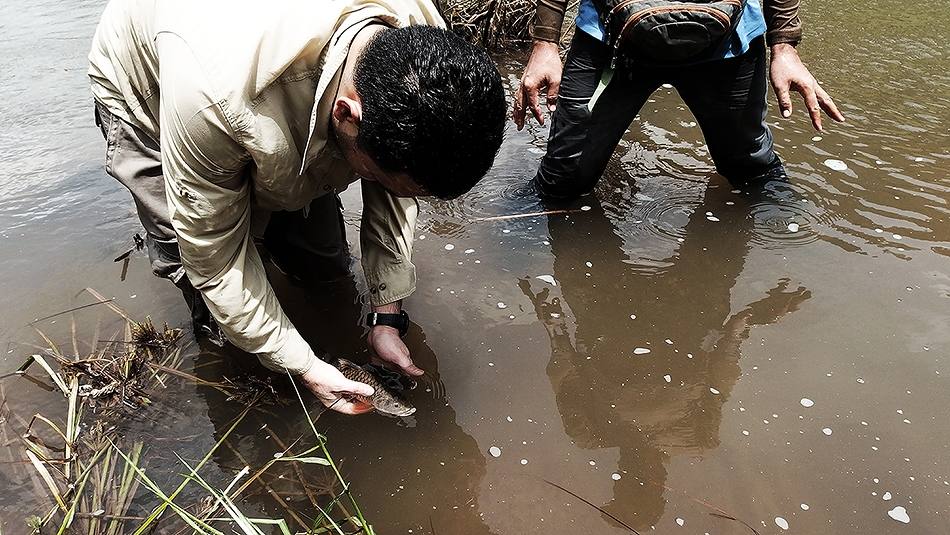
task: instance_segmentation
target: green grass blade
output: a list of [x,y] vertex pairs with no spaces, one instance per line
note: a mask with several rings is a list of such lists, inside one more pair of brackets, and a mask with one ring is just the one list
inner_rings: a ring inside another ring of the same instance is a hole
[[[160,505],[146,518],[145,522],[136,529],[133,535],[141,535],[148,530],[150,526],[164,511],[168,506],[186,486],[190,478],[185,478],[176,490],[170,496],[167,502]],[[214,452],[220,447],[233,431],[240,423],[248,413],[254,404],[252,403],[246,407],[227,430],[201,460],[196,466],[196,470],[200,469],[211,457]]]
[[[146,475],[132,460],[113,443],[113,447],[138,476],[150,491],[163,501],[162,510],[166,507],[170,508],[184,521],[197,532],[202,533],[210,533],[216,535],[224,535],[223,533],[208,525],[196,517],[173,502],[174,496],[169,497],[151,480]],[[135,531],[137,533],[147,526],[144,524]],[[145,520],[150,523],[155,521],[150,518]]]
[[58,488],[48,469],[32,451],[28,450],[27,449],[26,454],[31,462],[47,485],[59,507],[65,512],[67,508]]
[[330,466],[330,462],[326,459],[321,457],[281,457],[276,461],[292,461],[299,462],[307,464],[317,464],[326,466]]

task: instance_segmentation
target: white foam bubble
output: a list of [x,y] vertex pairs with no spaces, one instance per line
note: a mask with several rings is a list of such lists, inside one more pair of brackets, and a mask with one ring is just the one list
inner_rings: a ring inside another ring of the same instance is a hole
[[671,375],[667,374],[665,375],[664,376],[664,380],[668,383],[672,382],[671,381]]
[[528,460],[526,459],[521,459],[520,462],[523,466],[524,465],[528,464]]
[[885,501],[888,501],[892,499],[892,495],[889,491],[887,492],[886,492],[882,495],[882,499]]
[[839,171],[843,171],[849,169],[846,163],[840,160],[834,159],[827,159],[823,162],[824,165],[833,170]]
[[535,277],[535,278],[548,283],[552,285],[552,286],[556,286],[557,284],[555,279],[552,275],[548,275],[547,274],[543,275],[540,275]]
[[720,394],[720,391],[715,388],[711,387],[710,386],[709,390],[711,393],[716,395]]
[[635,355],[641,355],[648,354],[652,351],[650,349],[641,347],[637,347],[633,351]]
[[825,427],[827,428],[823,428],[822,431],[826,436],[830,436],[833,432],[832,429]]
[[801,503],[803,504],[800,504],[801,509],[805,511],[809,510],[809,505],[805,503]]
[[611,479],[615,481],[619,480],[621,479],[621,475],[618,473],[614,473],[611,475]]
[[775,517],[774,521],[777,526],[784,530],[788,530],[789,529],[789,525],[788,523],[784,518],[780,517]]
[[491,446],[488,450],[491,456],[497,458],[501,456],[502,451],[499,447],[495,446]]
[[450,251],[454,249],[456,245],[449,243],[444,246],[444,248],[445,250]]
[[675,521],[679,526],[684,526],[685,524],[685,520],[681,518],[676,518]]
[[803,407],[808,408],[812,407],[814,405],[814,401],[808,398],[801,398],[800,403]]
[[507,305],[503,302],[498,302],[496,306],[500,309],[506,309],[507,307]]
[[787,229],[791,232],[798,232],[800,228],[799,224],[794,222],[788,224]]
[[910,523],[910,518],[906,510],[903,506],[898,506],[891,510],[887,513],[891,518],[899,522],[907,524]]
[[467,249],[463,252],[466,254],[471,254],[475,252],[475,249],[469,248],[471,249]]

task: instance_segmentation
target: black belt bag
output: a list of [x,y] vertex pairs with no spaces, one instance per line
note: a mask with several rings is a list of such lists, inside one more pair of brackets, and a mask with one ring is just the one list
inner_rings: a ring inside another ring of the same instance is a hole
[[726,46],[727,40],[736,27],[744,9],[745,0],[696,0],[690,1],[668,0],[595,0],[606,32],[606,41],[614,50],[614,60],[620,55],[633,60],[656,65],[671,65],[688,63],[702,58]]

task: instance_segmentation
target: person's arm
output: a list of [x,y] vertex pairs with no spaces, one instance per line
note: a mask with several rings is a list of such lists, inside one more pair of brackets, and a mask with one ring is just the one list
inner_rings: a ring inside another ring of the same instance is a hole
[[543,41],[557,43],[560,39],[561,31],[567,8],[568,0],[537,0],[536,10],[529,31],[529,35],[536,41]]
[[[416,200],[412,198],[398,198],[389,193],[378,182],[363,180],[361,184],[363,203],[360,234],[362,256],[361,263],[369,288],[371,304],[374,312],[385,313],[398,313],[401,309],[401,301],[415,291],[416,281],[415,267],[411,260],[413,240],[418,208]],[[405,374],[416,376],[424,372],[413,364],[408,349],[400,338],[398,330],[388,326],[374,326],[369,333],[368,342],[378,357],[399,367]]]
[[802,95],[814,128],[820,132],[823,131],[821,116],[822,109],[836,121],[841,122],[845,120],[833,101],[803,64],[795,48],[802,38],[802,24],[798,13],[800,0],[763,0],[763,11],[766,21],[766,40],[771,52],[770,79],[777,98],[782,117],[787,118],[792,114],[792,103],[790,94],[793,89]]
[[802,24],[798,13],[800,0],[764,0],[763,11],[767,26],[766,41],[769,46],[785,43],[795,46],[800,42],[802,37]]
[[539,93],[546,88],[546,101],[549,113],[555,110],[560,86],[562,67],[558,44],[568,0],[538,0],[535,13],[529,32],[534,41],[531,53],[521,79],[520,87],[515,91],[512,117],[519,131],[524,127],[528,109],[540,124],[544,125],[544,115],[539,102]]
[[187,48],[176,36],[167,35],[161,39],[159,48],[162,67],[160,116],[162,165],[172,225],[176,231],[183,265],[191,283],[200,291],[212,315],[232,343],[243,350],[256,354],[267,368],[300,376],[303,383],[325,404],[343,412],[365,412],[364,408],[339,399],[344,394],[372,395],[372,387],[345,379],[337,369],[318,358],[284,313],[266,277],[262,262],[250,235],[250,185],[242,172],[248,161],[220,102],[211,97],[210,87]]

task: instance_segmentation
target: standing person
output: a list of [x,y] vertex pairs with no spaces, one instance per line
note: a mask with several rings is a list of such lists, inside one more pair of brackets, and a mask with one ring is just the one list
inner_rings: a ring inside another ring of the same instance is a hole
[[489,169],[502,140],[506,106],[499,73],[487,54],[448,32],[430,0],[277,0],[263,4],[249,0],[112,0],[105,9],[92,45],[89,69],[98,122],[107,141],[106,169],[130,190],[146,232],[149,256],[154,274],[171,279],[186,295],[197,332],[213,335],[219,330],[236,346],[255,355],[271,370],[294,373],[325,405],[350,414],[370,409],[347,401],[353,394],[372,395],[372,387],[348,380],[317,356],[284,313],[267,279],[255,238],[272,239],[304,277],[312,277],[314,266],[349,266],[337,193],[360,178],[363,200],[361,233],[362,263],[372,302],[368,343],[377,356],[411,375],[421,375],[400,338],[409,324],[400,302],[414,291],[416,278],[411,256],[418,194],[450,199],[469,190]]
[[[757,0],[709,2],[696,1],[691,14],[681,1],[620,3],[615,0],[580,0],[575,33],[562,71],[557,42],[568,0],[539,0],[531,31],[534,45],[514,100],[513,118],[519,129],[523,128],[528,111],[543,125],[544,117],[538,93],[546,88],[547,106],[553,117],[547,151],[534,182],[543,197],[569,199],[592,190],[621,137],[650,95],[664,82],[674,86],[697,119],[718,172],[737,185],[786,175],[780,159],[774,152],[772,135],[766,123],[766,44],[772,53],[769,73],[783,117],[789,118],[792,111],[791,90],[801,93],[815,129],[822,131],[821,109],[838,122],[845,118],[800,60],[795,47],[803,35],[798,14],[799,0],[764,0],[764,13]],[[703,22],[694,13],[708,13],[714,2],[720,15],[736,6],[721,42],[714,42],[700,53],[687,58],[677,57],[683,47],[701,48],[709,32],[688,30]],[[624,10],[644,10],[621,20]],[[604,16],[619,3],[617,15]],[[658,15],[644,18],[651,6]],[[688,29],[678,36],[672,34],[682,28]]]

